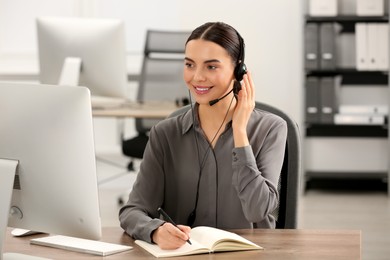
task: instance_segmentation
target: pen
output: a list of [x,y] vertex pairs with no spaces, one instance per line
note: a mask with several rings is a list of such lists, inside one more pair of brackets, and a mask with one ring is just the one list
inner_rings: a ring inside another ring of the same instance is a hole
[[[169,216],[160,206],[157,210],[165,219],[176,227],[178,228],[178,226],[176,224]],[[191,241],[188,239],[186,242],[190,244],[191,245],[192,245]]]

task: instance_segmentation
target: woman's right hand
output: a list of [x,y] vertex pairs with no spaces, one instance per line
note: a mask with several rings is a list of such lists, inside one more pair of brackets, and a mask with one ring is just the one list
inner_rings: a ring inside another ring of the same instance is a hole
[[252,72],[248,71],[243,77],[241,89],[238,93],[237,98],[237,105],[233,114],[232,123],[234,142],[235,147],[243,147],[249,145],[249,140],[247,134],[247,126],[251,115],[255,106],[255,88],[251,73]]
[[176,249],[184,245],[189,238],[189,234],[191,230],[190,226],[178,225],[177,227],[172,224],[168,222],[165,222],[164,224],[159,227],[153,232],[152,237],[153,242],[157,244],[161,249]]

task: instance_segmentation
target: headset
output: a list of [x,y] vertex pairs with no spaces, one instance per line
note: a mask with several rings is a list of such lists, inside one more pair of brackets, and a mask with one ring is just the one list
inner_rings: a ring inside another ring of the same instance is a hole
[[[238,93],[241,89],[241,82],[244,76],[247,72],[247,68],[244,62],[245,56],[245,48],[244,41],[238,31],[234,29],[238,37],[239,43],[239,54],[236,65],[234,70],[234,74],[235,80],[233,85],[233,89],[226,94],[220,98],[209,101],[209,105],[211,106],[215,104],[224,98],[233,91],[235,97],[237,98]],[[199,195],[199,190],[200,182],[202,174],[202,170],[204,166],[205,160],[210,150],[211,150],[214,156],[216,167],[217,175],[216,173],[217,179],[218,177],[218,166],[215,154],[210,144],[201,161],[200,162],[199,149],[197,135],[194,128],[194,136],[197,150],[198,154],[199,166],[199,176],[197,184],[197,188],[194,208],[188,217],[187,222],[188,226],[192,227],[195,221],[196,217],[196,212],[198,203]],[[225,121],[228,114],[229,109],[232,104],[233,98],[230,103],[229,108],[222,123],[211,142],[212,143],[223,125]],[[192,114],[193,122],[195,122],[195,118],[193,108],[190,91],[189,90],[189,95]],[[216,224],[218,219],[218,216],[216,216]],[[218,184],[218,179],[217,180],[217,186]]]
[[240,46],[238,59],[237,62],[236,66],[234,70],[234,75],[236,80],[234,83],[233,89],[233,93],[238,96],[238,92],[241,90],[241,86],[240,82],[242,81],[243,77],[247,72],[247,68],[244,62],[245,58],[245,46],[244,41],[240,34],[236,31],[239,41]]
[[244,41],[240,34],[239,34],[237,30],[234,31],[236,32],[239,42],[239,53],[235,68],[234,69],[234,74],[235,80],[233,85],[233,89],[223,96],[219,98],[209,101],[209,105],[212,106],[214,105],[224,98],[232,92],[233,92],[236,97],[241,89],[241,84],[240,82],[242,81],[243,77],[247,72],[247,68],[244,62],[245,56],[245,46]]

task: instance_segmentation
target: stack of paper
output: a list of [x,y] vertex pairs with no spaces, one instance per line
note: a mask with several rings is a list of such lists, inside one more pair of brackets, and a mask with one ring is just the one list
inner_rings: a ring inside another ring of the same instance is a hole
[[388,105],[343,105],[339,107],[339,113],[334,115],[334,123],[340,125],[344,124],[349,125],[383,125],[386,123],[386,119],[388,114]]

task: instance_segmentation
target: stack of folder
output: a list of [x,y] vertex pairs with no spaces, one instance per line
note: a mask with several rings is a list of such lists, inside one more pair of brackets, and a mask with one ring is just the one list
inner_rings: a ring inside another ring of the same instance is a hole
[[311,124],[334,124],[334,116],[338,111],[339,95],[340,81],[340,77],[324,77],[320,78],[316,77],[308,77],[306,81],[306,123]]
[[334,123],[341,125],[383,125],[387,122],[388,109],[388,105],[340,105],[338,113],[334,115]]
[[336,38],[339,32],[340,28],[339,24],[327,22],[325,23],[307,23],[305,30],[305,66],[306,70],[333,70],[337,68],[336,61]]
[[356,66],[357,70],[368,70],[387,71],[389,68],[389,29],[387,23],[355,23],[356,47]]
[[307,23],[305,30],[305,70],[332,70],[346,66],[339,65],[346,62],[339,62],[338,59],[343,60],[347,60],[348,67],[355,66],[357,70],[364,71],[387,71],[389,68],[389,28],[387,23],[355,23],[355,45],[348,46],[352,49],[355,47],[355,51],[354,56],[355,62],[351,62],[349,57],[336,57],[341,55],[339,54],[349,53],[350,49],[337,50],[342,44],[336,45],[341,42],[341,38],[348,41],[351,37],[341,37],[347,34],[340,34],[340,25],[333,23],[323,22],[325,23]]
[[[310,21],[306,24],[305,31],[305,66],[306,70],[333,70],[339,68],[355,68],[362,71],[387,71],[389,68],[389,28],[387,22],[359,22],[355,23],[355,30],[351,29],[346,30],[338,23],[325,21],[319,22]],[[355,11],[357,16],[381,17],[385,15],[387,0],[356,0]],[[338,3],[334,0],[309,0],[309,16],[336,16]],[[350,48],[345,49],[345,42],[350,44]],[[350,40],[352,36],[354,39],[352,45]],[[340,62],[337,60],[345,58]],[[351,54],[351,49],[355,49]],[[348,52],[348,55],[343,54]]]

